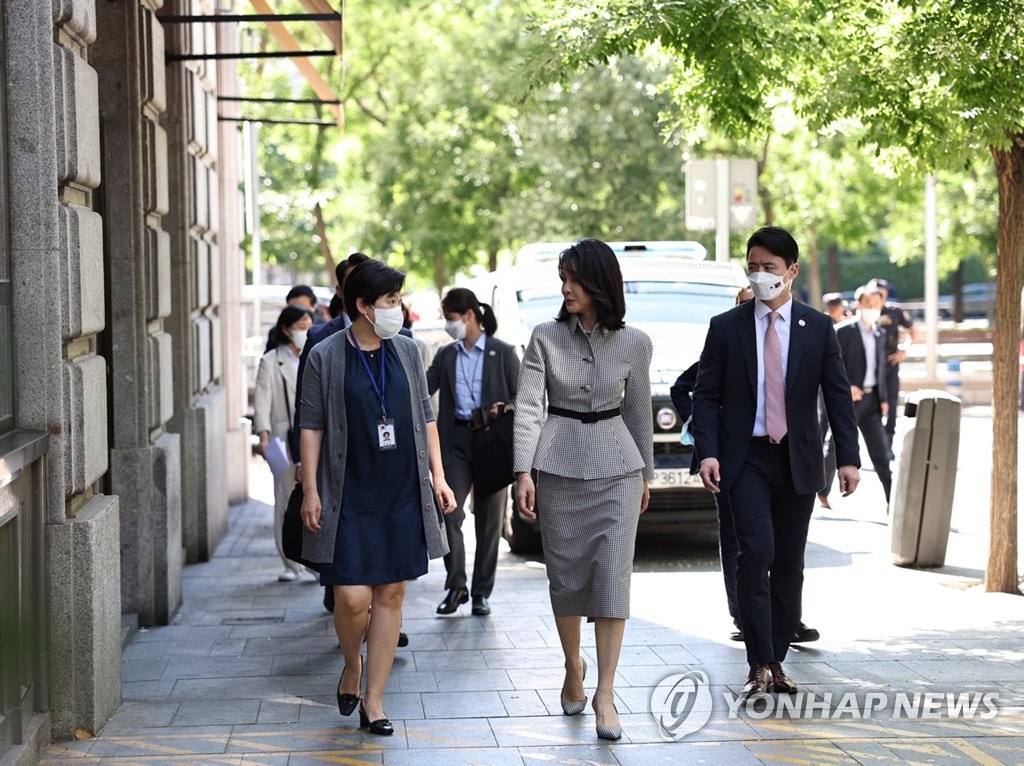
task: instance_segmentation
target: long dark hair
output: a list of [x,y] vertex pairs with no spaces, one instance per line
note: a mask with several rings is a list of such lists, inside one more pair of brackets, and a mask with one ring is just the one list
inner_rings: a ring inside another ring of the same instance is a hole
[[[614,252],[605,242],[595,239],[582,239],[559,254],[558,264],[559,274],[567,274],[580,284],[593,301],[597,311],[597,324],[609,330],[616,330],[624,327],[625,305],[623,280],[618,260]],[[556,321],[567,321],[571,315],[563,302]]]
[[304,317],[311,317],[310,312],[303,308],[298,306],[286,306],[281,312],[274,326],[270,331],[267,344],[264,353],[268,352],[277,348],[281,345],[290,342],[290,339],[283,329],[291,326],[299,321]]
[[468,312],[472,312],[486,334],[492,336],[497,332],[498,324],[493,311],[488,304],[479,302],[475,294],[467,288],[451,288],[440,303],[444,314],[455,313],[463,315]]

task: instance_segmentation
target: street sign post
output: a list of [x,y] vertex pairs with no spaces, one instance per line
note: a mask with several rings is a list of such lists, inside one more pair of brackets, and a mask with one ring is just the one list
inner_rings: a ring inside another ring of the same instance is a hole
[[686,189],[685,222],[688,229],[702,231],[716,230],[716,261],[729,261],[728,246],[729,231],[750,229],[756,221],[758,206],[758,180],[756,159],[719,158],[712,160],[694,160],[686,163]]

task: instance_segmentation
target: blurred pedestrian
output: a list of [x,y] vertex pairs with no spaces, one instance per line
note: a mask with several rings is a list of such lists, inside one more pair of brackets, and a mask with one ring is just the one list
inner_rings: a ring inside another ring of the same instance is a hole
[[313,316],[317,315],[318,303],[317,298],[315,293],[311,287],[307,285],[296,285],[290,289],[286,297],[286,304],[290,306],[298,306],[307,310]]
[[301,566],[285,557],[282,545],[282,523],[290,491],[295,482],[295,467],[289,454],[288,439],[292,427],[296,398],[296,377],[301,350],[306,343],[307,333],[313,322],[308,311],[298,306],[288,306],[283,309],[270,333],[268,348],[260,360],[255,383],[253,428],[259,439],[257,451],[267,462],[273,475],[275,500],[274,509],[275,542],[285,570],[278,577],[278,581],[295,581],[302,572]]
[[837,326],[836,331],[843,360],[849,380],[851,395],[858,426],[867,448],[869,457],[883,488],[887,504],[890,498],[892,479],[891,475],[889,443],[881,420],[888,410],[886,394],[886,360],[883,336],[876,324],[880,316],[884,298],[879,288],[870,282],[856,290],[857,309],[854,318]]
[[630,586],[637,524],[650,499],[648,483],[653,476],[653,434],[649,371],[652,354],[652,341],[643,331],[625,324],[624,287],[618,260],[607,243],[585,238],[563,251],[557,260],[564,302],[555,320],[536,325],[524,356],[515,413],[515,497],[519,513],[526,520],[539,519],[553,611],[564,656],[566,673],[560,701],[565,715],[580,714],[587,703],[583,688],[586,666],[580,655],[580,625],[582,615],[595,622],[598,682],[593,701],[598,738],[618,740],[622,731],[614,700],[614,682],[629,606]]
[[857,433],[848,384],[832,324],[823,314],[792,299],[792,284],[799,272],[797,243],[788,232],[775,226],[758,229],[747,241],[747,267],[755,299],[712,318],[703,349],[693,401],[693,429],[702,482],[711,492],[729,496],[738,543],[737,596],[749,670],[740,694],[748,700],[769,692],[795,693],[797,689],[782,667],[800,619],[805,544],[815,497],[824,482],[821,439],[816,406],[818,389],[822,387],[837,446],[840,482],[844,495],[853,492],[859,482]]
[[847,319],[851,316],[848,306],[847,300],[843,297],[842,293],[836,292],[832,292],[824,295],[822,299],[823,306],[822,311],[829,315],[834,324],[838,323]]
[[888,406],[884,427],[892,454],[899,399],[900,383],[899,376],[900,364],[905,360],[910,343],[913,321],[909,313],[898,304],[889,299],[893,291],[891,283],[885,279],[875,278],[868,283],[874,289],[880,290],[883,301],[882,311],[877,323],[878,328],[883,333],[886,358],[885,378],[886,388],[885,400]]
[[[489,493],[481,491],[473,476],[495,462],[507,460],[508,452],[491,440],[483,449],[477,433],[493,426],[511,411],[517,392],[520,363],[513,346],[495,337],[497,321],[490,306],[480,303],[473,292],[465,288],[452,288],[440,302],[447,330],[454,342],[440,349],[427,372],[428,389],[432,395],[439,391],[438,426],[445,473],[455,497],[456,509],[444,517],[450,551],[445,557],[447,593],[435,611],[442,615],[452,614],[472,596],[472,614],[482,617],[491,613],[489,599],[495,583],[499,543],[508,499],[507,485]],[[471,487],[476,545],[471,588],[467,589],[466,556],[462,525],[465,519],[465,503]]]
[[[302,480],[303,558],[321,564],[321,584],[335,586],[334,620],[346,666],[336,691],[340,714],[349,716],[359,703],[361,727],[376,735],[391,735],[394,729],[383,710],[382,695],[390,673],[400,629],[406,581],[426,574],[429,559],[448,553],[440,512],[454,510],[454,497],[444,478],[438,435],[416,344],[397,335],[402,323],[400,303],[405,274],[370,259],[356,266],[345,282],[344,297],[352,327],[311,349],[304,374],[299,424]],[[361,648],[365,634],[367,644],[365,697],[359,698],[362,669]]]
[[[819,505],[823,508],[830,509],[829,497],[837,468],[836,464],[835,447],[828,421],[823,394],[819,391],[818,398],[819,424],[822,435],[825,467],[825,486],[818,494]],[[841,293],[834,292],[823,295],[823,312],[829,315],[834,325],[847,320],[851,315],[848,309],[848,303]]]

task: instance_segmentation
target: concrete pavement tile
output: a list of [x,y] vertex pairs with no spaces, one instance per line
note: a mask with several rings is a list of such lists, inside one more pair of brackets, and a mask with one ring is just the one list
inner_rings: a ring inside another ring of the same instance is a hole
[[172,725],[179,726],[219,725],[250,724],[255,723],[260,709],[261,699],[216,699],[212,700],[208,698],[202,699],[187,699],[182,701],[177,712],[172,720]]
[[195,641],[178,641],[140,642],[134,641],[124,649],[122,656],[124,660],[163,659],[174,656],[196,656],[203,657],[208,656],[214,644],[214,639],[202,639]]
[[382,698],[383,707],[390,720],[421,720],[426,717],[424,708],[423,697],[428,696],[419,693],[405,692],[397,693],[383,693]]
[[[561,689],[564,679],[564,670],[561,666],[552,668],[520,669],[509,669],[507,673],[516,690],[535,689],[540,690]],[[590,676],[591,672],[596,672],[588,669],[588,679],[585,683],[585,687],[596,684],[596,675]],[[615,686],[628,685],[619,671],[615,677]]]
[[255,723],[259,724],[282,723],[297,723],[300,719],[300,713],[304,700],[296,697],[286,695],[281,697],[267,698],[260,701],[260,705]]
[[309,675],[309,668],[308,655],[298,655],[288,654],[288,655],[273,656],[270,672],[271,675],[278,676],[288,676]]
[[[444,634],[411,634],[407,633],[410,637],[409,648],[399,649],[399,657],[411,651],[443,651],[449,649],[459,649],[464,648],[468,649],[479,648],[473,645],[465,646],[451,646],[449,642],[449,637]],[[476,634],[482,637],[491,634]]]
[[487,669],[488,665],[480,650],[459,650],[455,651],[416,651],[412,653],[415,664],[415,669],[420,671],[435,670],[452,671],[478,669]]
[[507,751],[490,748],[438,748],[427,750],[422,749],[399,751],[387,751],[384,755],[384,766],[480,766],[484,763],[488,766],[523,766],[523,760],[519,753],[511,750]]
[[239,761],[239,766],[288,766],[289,762],[289,755],[283,755],[249,754],[243,754]]
[[557,634],[553,636],[546,632],[532,631],[508,631],[500,635],[505,636],[512,646],[508,647],[523,650],[528,649],[551,648],[558,648],[560,644]]
[[499,696],[509,716],[542,716],[550,712],[536,690],[509,690],[507,691],[499,691]]
[[403,612],[402,627],[410,636],[414,636],[434,634],[444,634],[453,631],[452,620],[445,619],[438,617],[425,617],[409,616],[412,614],[409,608],[407,599]]
[[412,750],[443,748],[487,748],[497,746],[490,722],[486,719],[462,718],[464,719],[430,719],[404,722],[408,748]]
[[1006,662],[1024,663],[1024,652],[1019,637],[1013,637],[953,641],[955,645],[961,648],[966,656],[986,659],[995,661]]
[[422,692],[438,692],[437,678],[432,671],[404,670],[400,672],[392,672],[385,687],[385,692],[411,693]]
[[[621,649],[618,665],[620,668],[628,666],[648,666],[665,665],[664,660],[654,651],[649,646],[643,645],[624,646]],[[597,661],[596,647],[583,649],[583,653],[592,667],[596,667]]]
[[115,757],[166,756],[175,756],[181,761],[192,762],[191,755],[204,754],[221,754],[225,752],[230,733],[230,726],[201,726],[199,727],[171,728],[160,734],[147,734],[143,736],[125,736],[101,737],[94,740],[89,752],[90,757],[111,758]]
[[364,749],[335,749],[312,751],[298,754],[292,753],[289,757],[288,766],[321,766],[340,763],[352,766],[365,764],[372,765],[382,765],[385,751],[368,745]]
[[309,723],[326,724],[334,724],[346,728],[355,728],[358,724],[358,713],[354,712],[351,717],[342,717],[339,712],[335,695],[305,695],[297,698],[301,703],[300,708],[299,719],[304,725]]
[[736,663],[746,663],[745,645],[741,642],[729,642],[717,644],[713,643],[697,645],[686,644],[686,648],[696,659],[700,665],[714,665]]
[[887,764],[925,763],[943,766],[955,766],[965,763],[992,764],[1021,764],[1021,754],[1024,749],[1024,738],[1008,738],[1002,739],[960,738],[927,740],[905,739],[870,741],[840,741],[835,743],[859,763]]
[[688,645],[694,643],[693,637],[683,632],[661,626],[640,626],[634,620],[627,624],[623,639],[623,646],[677,645]]
[[[285,610],[285,615],[284,624],[295,623],[299,624],[314,623],[318,624],[322,621],[328,623],[332,623],[331,615],[322,607],[322,591],[319,591],[309,606],[293,606]],[[333,633],[333,629],[327,632]]]
[[[827,663],[836,671],[834,679],[844,683],[901,687],[916,682],[927,682],[924,676],[898,661],[892,660],[878,660],[871,662],[851,662],[835,661]],[[798,666],[802,670],[804,664]]]
[[186,643],[209,641],[211,643],[220,638],[227,638],[231,633],[231,626],[202,627],[175,623],[171,625],[139,630],[132,639],[133,643],[161,642],[170,645],[179,641]]
[[449,692],[425,693],[421,695],[424,713],[426,719],[443,718],[449,719],[460,718],[486,718],[506,716],[507,714],[500,697],[496,691],[465,691],[461,692]]
[[92,759],[86,756],[95,739],[61,742],[52,743],[43,754],[39,762],[40,766],[49,766],[57,764],[64,764],[71,761],[77,764],[87,764],[98,763],[98,759]]
[[515,688],[505,670],[466,670],[459,672],[438,672],[434,674],[437,681],[437,692],[484,691],[491,691],[510,690]]
[[951,661],[919,660],[908,659],[900,661],[904,666],[925,678],[937,682],[961,683],[965,682],[988,683],[1014,681],[1024,681],[1024,667],[1011,663],[973,659]]
[[283,677],[286,682],[285,690],[287,694],[301,697],[324,696],[335,694],[340,681],[341,669],[339,668],[337,673]]
[[311,751],[326,750],[348,750],[376,752],[383,748],[406,748],[406,740],[403,721],[394,721],[395,735],[388,737],[375,736],[358,729],[358,719],[354,718],[352,723],[336,719],[332,721],[322,722],[311,721],[298,724],[276,724],[253,726],[235,726],[227,745],[227,752],[299,753],[308,755]]
[[[442,637],[444,646],[435,648],[445,648],[453,650],[478,649],[511,649],[516,647],[507,634],[499,632],[489,632],[485,633],[453,634]],[[426,646],[417,646],[417,649],[426,649]]]
[[152,658],[129,660],[122,660],[122,682],[131,682],[154,681],[161,679],[164,669],[168,663],[168,659]]
[[179,657],[173,658],[165,663],[163,678],[228,678],[266,676],[271,673],[272,665],[263,657],[252,657],[226,656],[211,658]]
[[777,762],[814,764],[824,766],[843,764],[861,764],[862,762],[845,751],[836,743],[808,740],[804,741],[789,741],[782,743],[770,741],[766,742],[748,742],[744,744],[759,762]]
[[210,699],[260,699],[270,696],[279,696],[285,693],[286,678],[267,677],[234,679],[184,679],[175,681],[174,686],[168,698],[172,700]]
[[680,645],[649,645],[650,650],[656,654],[665,664],[682,668],[689,668],[699,666],[700,662],[690,650]]
[[490,723],[499,747],[521,748],[534,746],[579,745],[591,745],[597,740],[592,716],[575,716],[569,717],[560,714],[556,716],[501,718],[491,719]]
[[235,657],[241,656],[244,652],[248,639],[230,637],[216,640],[211,648],[210,653],[210,657],[227,656]]
[[154,701],[165,700],[171,693],[176,682],[172,679],[163,679],[158,681],[124,682],[122,686],[122,700]]
[[486,663],[487,667],[498,669],[531,668],[564,668],[565,659],[561,649],[544,648],[525,651],[517,649],[505,650],[500,649],[490,650],[481,650],[481,654]]
[[325,615],[325,619],[305,622],[288,622],[272,624],[254,625],[240,625],[232,628],[230,637],[234,639],[261,638],[312,638],[320,636],[334,636],[334,630],[329,615]]
[[[733,741],[747,739],[757,739],[757,735],[742,718],[729,719],[724,712],[720,714],[716,713],[702,728],[685,736],[686,742],[709,741]],[[649,713],[620,713],[620,720],[623,730],[623,741],[630,743],[657,743],[670,741],[669,735],[665,733],[659,722]]]
[[880,738],[901,736],[899,731],[894,730],[881,719],[858,720],[847,717],[832,719],[819,717],[798,719],[768,717],[756,719],[747,711],[741,709],[740,719],[754,731],[757,739],[766,740],[782,739],[793,740],[825,739],[832,740],[872,737]]
[[180,702],[162,702],[126,701],[120,706],[115,714],[104,726],[102,730],[102,735],[123,734],[134,733],[141,729],[168,727],[179,707]]
[[763,763],[742,742],[694,742],[685,740],[678,742],[664,742],[657,744],[622,744],[614,746],[614,756],[620,766],[653,766],[657,764],[702,764],[708,766],[753,766]]
[[[197,615],[193,614],[187,614],[181,624],[189,624],[188,620],[197,620],[191,624],[202,626],[227,626],[261,624],[275,624],[284,621],[284,608],[256,609],[237,608],[234,604],[230,603],[231,609],[207,610]],[[225,606],[224,602],[220,602],[221,607]],[[186,605],[190,602],[186,601]]]
[[[626,686],[656,687],[665,677],[681,672],[682,669],[662,664],[655,665],[641,665],[627,666],[619,665],[616,678],[623,678]],[[707,670],[708,679],[713,683],[719,683],[725,676],[714,675]],[[744,664],[743,676],[745,676],[747,671]]]
[[337,654],[339,652],[337,638],[333,636],[317,636],[313,637],[275,638],[252,638],[246,640],[243,654],[248,655],[318,654],[332,653]]
[[569,766],[617,766],[621,761],[616,759],[622,747],[617,745],[613,748],[607,745],[566,745],[547,747],[520,747],[518,751],[526,766],[539,766],[539,764],[565,764]]

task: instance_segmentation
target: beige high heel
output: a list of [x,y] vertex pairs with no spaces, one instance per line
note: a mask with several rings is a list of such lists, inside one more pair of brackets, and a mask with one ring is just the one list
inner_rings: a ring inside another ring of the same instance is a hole
[[[622,730],[621,725],[613,726],[609,726],[596,723],[596,731],[598,738],[608,740],[615,741],[620,739],[622,735]],[[597,694],[596,691],[592,704],[595,714],[597,714],[596,700]],[[612,706],[617,716],[618,712],[613,700]]]
[[[586,694],[582,699],[576,700],[568,700],[563,697],[560,699],[561,705],[564,715],[569,716],[578,715],[584,711],[587,701]],[[587,669],[587,664],[585,659],[581,657],[582,671],[581,682],[585,680]]]

